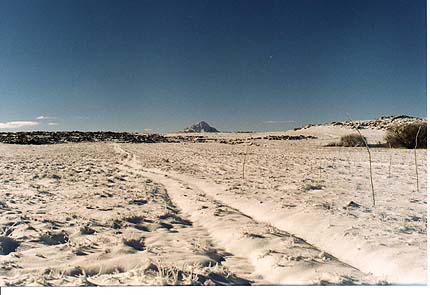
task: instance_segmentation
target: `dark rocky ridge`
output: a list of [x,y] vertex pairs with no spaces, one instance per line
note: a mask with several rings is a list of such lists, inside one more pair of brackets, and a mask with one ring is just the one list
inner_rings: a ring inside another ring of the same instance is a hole
[[86,142],[113,142],[136,143],[144,143],[167,142],[166,138],[157,134],[143,134],[123,132],[106,132],[100,131],[96,132],[66,131],[57,132],[39,131],[33,132],[0,132],[0,143],[13,144],[31,144],[35,145],[48,144],[71,143]]
[[191,125],[191,126],[184,129],[183,132],[190,133],[197,133],[206,132],[210,133],[219,132],[217,129],[211,126],[207,123],[205,121],[201,121],[201,122]]
[[277,140],[301,140],[318,139],[314,136],[298,135],[273,135],[261,136],[242,138],[231,139],[219,138],[212,138],[201,135],[193,136],[187,136],[177,135],[168,137],[169,142],[173,142],[177,143],[182,142],[207,143],[211,143],[234,144],[241,144],[258,140],[270,140],[268,141]]
[[96,142],[111,142],[134,143],[177,143],[184,142],[207,143],[239,144],[256,140],[299,140],[316,139],[312,136],[298,135],[294,136],[290,135],[271,135],[256,137],[250,137],[243,139],[234,139],[212,138],[206,137],[202,135],[194,136],[186,136],[178,135],[166,137],[158,134],[145,134],[121,132],[105,132],[101,131],[97,132],[65,131],[56,132],[40,131],[32,132],[0,132],[0,143],[11,144],[36,145],[52,144],[71,143]]

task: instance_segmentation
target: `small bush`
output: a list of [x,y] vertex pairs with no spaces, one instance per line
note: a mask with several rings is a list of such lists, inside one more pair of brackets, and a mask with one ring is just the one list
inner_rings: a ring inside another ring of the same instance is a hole
[[340,140],[339,146],[348,147],[365,147],[367,142],[365,137],[363,141],[363,138],[358,134],[350,134],[348,135],[342,136]]
[[419,122],[417,123],[413,123],[397,125],[393,126],[388,129],[386,134],[385,139],[389,145],[394,148],[406,148],[411,149],[415,148],[416,140],[416,136],[419,128],[421,127],[418,137],[417,144],[417,148],[427,148],[427,137],[426,122]]

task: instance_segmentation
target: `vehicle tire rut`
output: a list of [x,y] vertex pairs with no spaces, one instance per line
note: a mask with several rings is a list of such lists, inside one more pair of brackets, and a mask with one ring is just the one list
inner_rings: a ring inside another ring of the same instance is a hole
[[[115,150],[124,157],[124,169],[148,178],[164,186],[170,198],[193,223],[205,228],[218,246],[229,252],[242,263],[247,263],[253,266],[244,268],[253,269],[254,278],[260,278],[259,284],[375,284],[375,279],[372,275],[363,273],[355,267],[343,262],[333,255],[326,253],[298,237],[263,222],[259,222],[250,216],[241,212],[239,208],[233,208],[215,198],[212,193],[197,185],[177,178],[167,172],[143,168],[140,162],[135,155],[126,151],[118,145],[114,145]],[[241,265],[233,265],[232,269],[239,270]]]

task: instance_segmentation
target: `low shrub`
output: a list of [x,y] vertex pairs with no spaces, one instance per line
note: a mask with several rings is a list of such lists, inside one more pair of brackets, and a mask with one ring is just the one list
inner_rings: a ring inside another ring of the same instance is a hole
[[418,122],[416,123],[412,123],[397,125],[391,127],[387,130],[385,138],[387,144],[394,148],[406,148],[411,149],[415,148],[416,142],[416,138],[419,128],[420,130],[417,140],[417,148],[427,148],[427,128],[426,122]]
[[339,142],[331,142],[325,145],[327,147],[365,147],[367,142],[366,138],[363,139],[359,134],[350,134],[348,135],[342,136]]
[[365,137],[364,139],[358,134],[347,134],[349,135],[342,136],[338,145],[344,147],[365,147],[367,142]]

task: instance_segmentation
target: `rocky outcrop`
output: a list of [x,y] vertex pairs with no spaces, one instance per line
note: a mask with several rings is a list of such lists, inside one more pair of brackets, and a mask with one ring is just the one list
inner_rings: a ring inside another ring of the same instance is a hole
[[169,142],[173,142],[178,143],[183,142],[206,143],[210,143],[235,144],[240,144],[247,143],[260,140],[301,140],[318,139],[314,136],[296,135],[298,136],[286,135],[271,135],[255,137],[241,138],[229,138],[231,139],[223,138],[212,138],[200,135],[194,135],[187,136],[177,135],[168,137]]
[[313,126],[339,126],[353,129],[355,125],[359,129],[365,129],[369,128],[382,130],[386,130],[391,127],[397,125],[420,122],[426,122],[426,119],[404,115],[397,115],[395,116],[383,116],[379,118],[372,120],[359,120],[351,122],[351,121],[338,122],[334,122],[322,124],[310,124],[306,125],[301,128],[296,128],[295,130],[305,129],[309,128]]
[[209,132],[207,133],[219,132],[217,129],[211,126],[207,123],[205,121],[201,121],[201,122],[194,124],[184,129],[183,132],[190,133],[194,133]]
[[193,135],[185,136],[179,135],[166,137],[158,134],[145,134],[121,132],[94,132],[66,131],[58,132],[37,131],[33,132],[0,132],[0,143],[13,144],[22,144],[35,145],[52,144],[69,143],[92,142],[111,142],[134,143],[155,143],[162,142],[177,143],[184,142],[207,143],[216,143],[239,144],[255,140],[299,140],[314,139],[317,137],[301,135],[294,136],[286,135],[270,135],[262,137],[251,137],[244,139],[233,139],[209,138],[202,135]]

